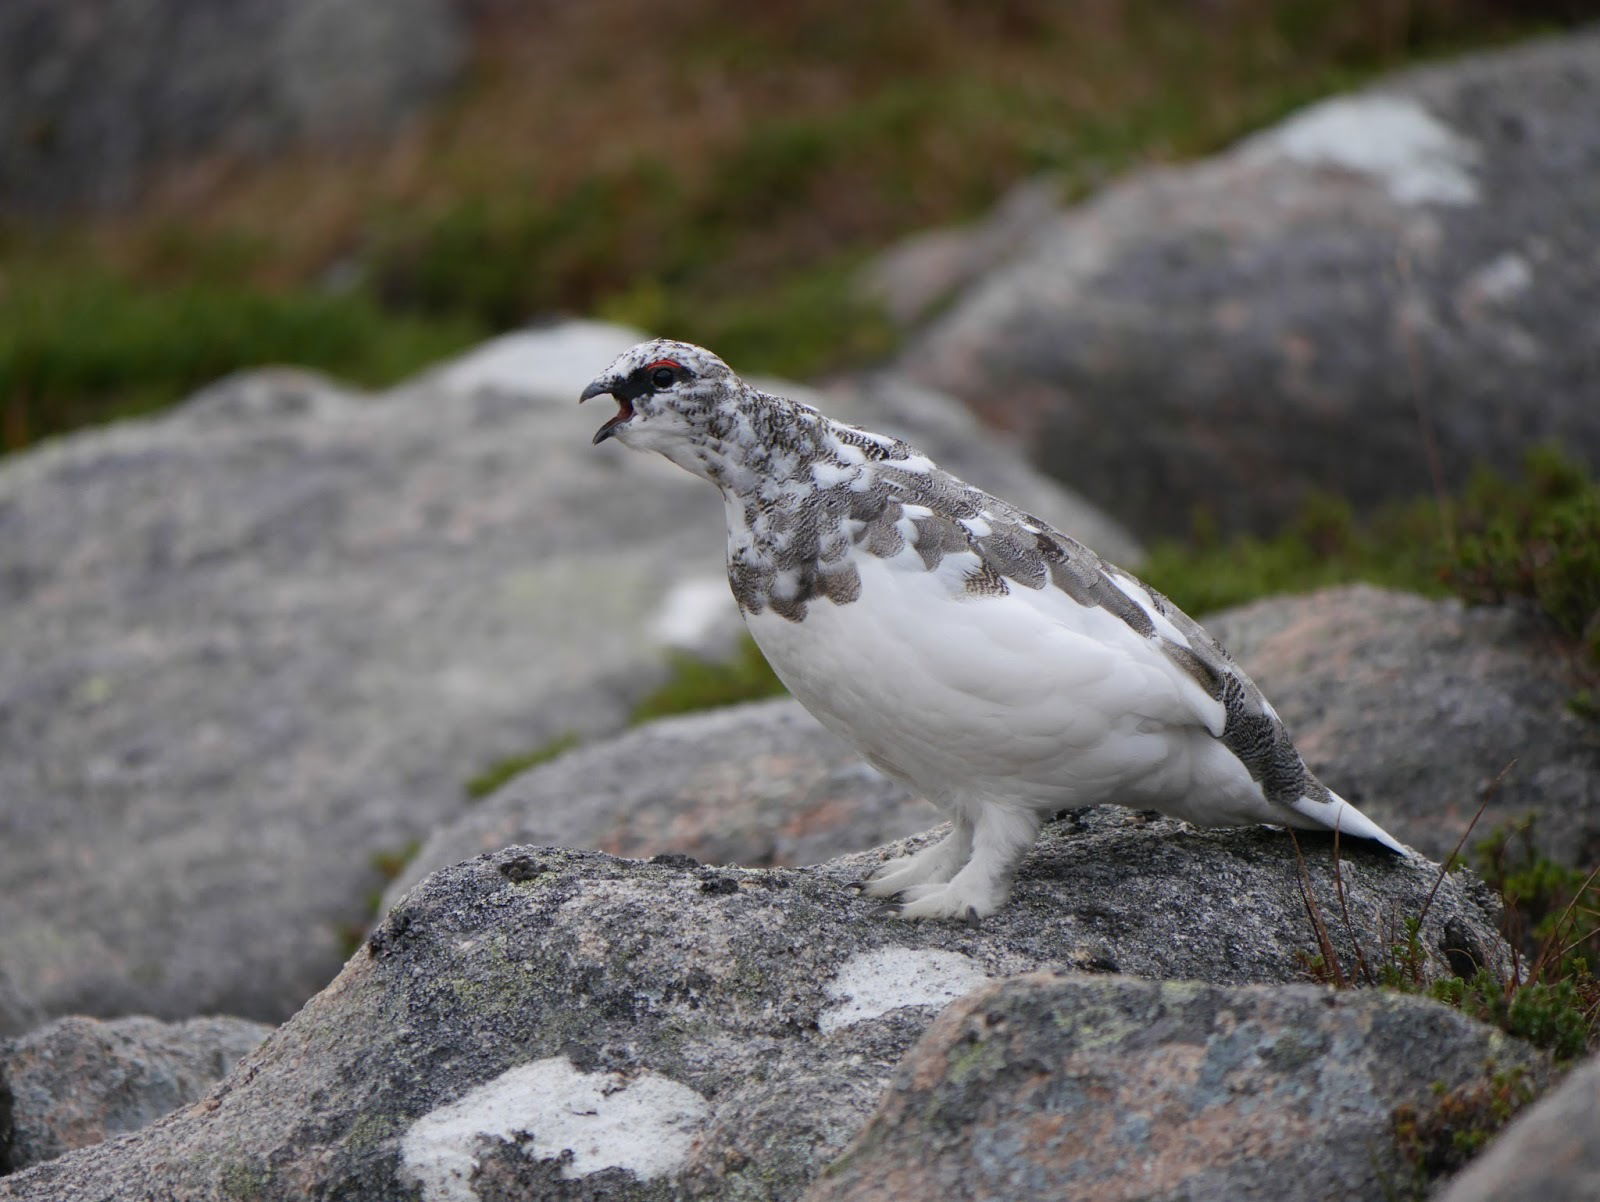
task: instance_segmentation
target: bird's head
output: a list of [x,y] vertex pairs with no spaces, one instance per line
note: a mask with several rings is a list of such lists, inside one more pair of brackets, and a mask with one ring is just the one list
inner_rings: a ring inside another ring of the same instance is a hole
[[691,470],[699,469],[684,459],[693,456],[693,449],[715,439],[728,425],[741,383],[721,358],[702,348],[689,343],[659,339],[636,345],[625,352],[583,390],[579,402],[608,393],[619,405],[618,413],[600,427],[593,439],[595,445],[614,437],[633,449],[658,451]]

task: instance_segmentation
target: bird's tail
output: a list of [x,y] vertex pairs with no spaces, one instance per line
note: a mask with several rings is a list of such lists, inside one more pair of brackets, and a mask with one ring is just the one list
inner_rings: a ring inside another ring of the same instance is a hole
[[1356,837],[1373,840],[1401,855],[1413,854],[1407,848],[1354,806],[1330,790],[1324,799],[1302,797],[1289,807],[1308,821],[1304,826],[1338,831],[1344,837]]

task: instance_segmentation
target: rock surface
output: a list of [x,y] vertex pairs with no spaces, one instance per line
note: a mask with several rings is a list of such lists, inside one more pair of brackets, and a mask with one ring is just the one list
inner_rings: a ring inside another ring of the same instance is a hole
[[967,227],[927,231],[909,236],[875,257],[868,265],[862,282],[865,293],[882,305],[890,318],[903,327],[912,325],[1008,258],[1047,225],[1053,225],[1058,217],[1059,186],[1051,179],[1034,179],[1018,185],[1005,195],[985,218]]
[[6,105],[0,106],[0,207],[52,215],[65,208],[121,208],[136,200],[151,171],[205,156],[247,158],[292,145],[336,145],[386,132],[432,100],[456,77],[466,52],[463,24],[451,0],[387,0],[381,5],[332,0],[231,0],[221,5],[190,0],[7,0],[0,8],[0,77],[7,81]]
[[0,1171],[17,1170],[140,1128],[159,1117],[197,1100],[273,1032],[267,1025],[219,1016],[169,1024],[141,1016],[107,1021],[75,1016],[58,1019],[16,1040],[0,1042],[0,1096],[9,1102],[11,1129],[0,1120]]
[[678,853],[706,863],[758,866],[812,864],[921,832],[939,821],[937,811],[867,765],[852,749],[820,726],[796,701],[782,698],[649,723],[630,732],[567,753],[520,776],[430,837],[385,894],[384,910],[426,874],[481,852],[518,843],[602,850],[615,855],[647,858],[658,853]]
[[[410,891],[331,983],[203,1101],[117,1142],[81,1150],[0,1181],[3,1199],[163,1195],[193,1199],[326,1197],[458,1199],[531,1196],[585,1198],[795,1198],[861,1127],[900,1057],[944,1003],[993,977],[1042,970],[1094,970],[1190,977],[1226,984],[1298,981],[1312,946],[1290,842],[1280,831],[1199,832],[1123,812],[1089,810],[1051,827],[1021,873],[1014,902],[978,929],[948,922],[911,925],[874,916],[877,904],[845,888],[878,858],[868,853],[808,869],[699,869],[548,848],[508,848],[438,872]],[[1354,848],[1343,863],[1353,931],[1365,940],[1420,908],[1437,875],[1430,865]],[[1502,964],[1506,953],[1470,880],[1444,879],[1421,932],[1430,974],[1445,973],[1464,950]],[[1313,889],[1327,913],[1334,905],[1328,847],[1304,840]],[[1344,924],[1332,922],[1332,937],[1351,954]]]
[[[588,444],[605,415],[574,400],[591,376],[640,335],[617,327],[576,323],[505,338],[387,395],[358,397],[302,372],[264,371],[228,379],[168,416],[78,434],[0,463],[0,1034],[18,1032],[60,1013],[230,1014],[279,1021],[330,978],[371,915],[369,896],[385,882],[373,859],[391,856],[464,808],[464,783],[494,762],[570,733],[590,737],[616,730],[665,673],[664,645],[713,643],[739,623],[723,577],[724,520],[714,491],[664,460]],[[957,468],[1068,527],[1098,526],[1123,554],[1113,526],[987,441],[953,403],[883,380],[826,404],[929,442]]]
[[1124,518],[1140,533],[1187,533],[1197,510],[1209,511],[1226,528],[1278,528],[1311,489],[1329,490],[1362,504],[1430,492],[1429,439],[1447,479],[1458,482],[1476,460],[1513,468],[1530,442],[1549,438],[1600,464],[1600,274],[1594,262],[1594,215],[1600,208],[1600,28],[1404,74],[1369,90],[1318,104],[1210,162],[1140,175],[1061,215],[913,341],[902,361],[910,374],[957,394],[997,424],[1022,434],[1039,464]]
[[[1313,770],[1407,843],[1436,858],[1452,851],[1490,784],[1511,761],[1474,832],[1474,843],[1509,822],[1534,814],[1537,847],[1565,863],[1600,862],[1600,733],[1565,707],[1574,688],[1539,623],[1513,608],[1475,608],[1362,585],[1262,601],[1214,615],[1206,622],[1262,687],[1292,729]],[[574,751],[521,775],[430,837],[385,895],[388,906],[426,873],[482,851],[520,842],[591,848],[634,857],[674,851],[711,863],[806,865],[914,832],[936,820],[936,812],[876,772],[785,698],[655,723]]]
[[[1526,814],[1536,815],[1535,844],[1547,855],[1573,866],[1600,863],[1600,726],[1571,714],[1566,704],[1577,688],[1543,625],[1512,608],[1472,607],[1362,585],[1271,599],[1209,617],[1206,624],[1263,689],[1292,731],[1297,746],[1316,775],[1399,838],[1437,859],[1453,850],[1487,793],[1489,802],[1473,833],[1473,843]],[[1492,793],[1489,785],[1514,761]]]
[[987,1202],[1032,1198],[1092,1198],[1099,1202],[1217,1199],[1270,1202],[1334,1202],[1391,1196],[1410,1170],[1394,1140],[1394,1113],[1402,1105],[1430,1114],[1443,1094],[1516,1067],[1541,1078],[1548,1070],[1541,1059],[1522,1043],[1428,1000],[1380,991],[1331,992],[1310,986],[1226,988],[1186,982],[1037,975],[987,985],[948,1007],[904,1058],[880,1107],[856,1140],[807,1196],[809,1202],[891,1202],[911,1198],[958,1198]]
[[1439,1196],[1439,1202],[1590,1202],[1600,1196],[1600,1060],[1591,1059],[1572,1071],[1562,1085],[1516,1119],[1474,1163],[1468,1166]]

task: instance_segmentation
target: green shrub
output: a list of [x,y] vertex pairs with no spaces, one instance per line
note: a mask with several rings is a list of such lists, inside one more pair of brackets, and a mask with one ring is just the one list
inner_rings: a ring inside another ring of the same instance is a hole
[[[1600,479],[1553,446],[1539,446],[1528,451],[1520,478],[1479,470],[1461,496],[1442,506],[1432,499],[1390,506],[1359,522],[1344,502],[1323,496],[1313,499],[1287,529],[1273,537],[1243,536],[1221,542],[1202,533],[1190,544],[1167,541],[1155,547],[1140,574],[1187,611],[1200,614],[1265,596],[1358,581],[1434,594],[1449,592],[1478,603],[1522,602],[1540,612],[1571,644],[1584,671],[1600,671]],[[1595,707],[1579,693],[1573,708],[1581,714]]]
[[1447,578],[1452,588],[1471,601],[1497,602],[1513,598],[1529,598],[1567,636],[1584,641],[1589,655],[1600,664],[1600,483],[1555,447],[1547,445],[1528,452],[1523,480],[1513,481],[1480,471],[1467,492],[1459,514],[1457,544]]
[[1203,614],[1271,595],[1297,592],[1357,581],[1430,594],[1445,592],[1438,519],[1431,501],[1392,507],[1365,521],[1357,521],[1347,501],[1321,494],[1308,500],[1294,520],[1281,532],[1270,537],[1243,535],[1222,542],[1203,530],[1191,543],[1168,540],[1154,546],[1139,574],[1189,613]]

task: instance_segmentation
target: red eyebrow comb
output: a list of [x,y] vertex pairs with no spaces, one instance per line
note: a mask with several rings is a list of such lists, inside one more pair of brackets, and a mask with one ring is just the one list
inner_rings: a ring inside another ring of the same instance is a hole
[[675,369],[682,370],[682,365],[675,360],[668,358],[662,358],[647,364],[645,370],[649,371],[659,367],[667,367]]

